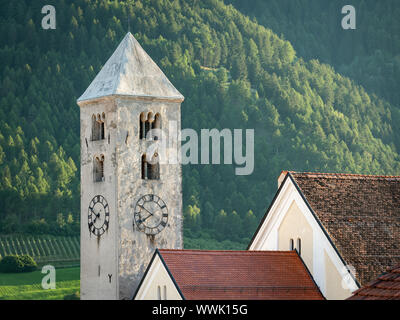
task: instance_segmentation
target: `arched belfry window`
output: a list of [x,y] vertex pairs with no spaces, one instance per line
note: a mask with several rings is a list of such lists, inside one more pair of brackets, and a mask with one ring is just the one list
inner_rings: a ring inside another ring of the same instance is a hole
[[96,115],[93,114],[92,117],[92,137],[91,141],[96,140],[95,138],[97,137],[97,122]]
[[100,135],[102,140],[105,139],[105,113],[102,113],[102,115],[100,125],[101,126],[100,129],[101,131]]
[[94,115],[92,115],[92,141],[96,141],[105,139],[105,113],[100,114]]
[[141,162],[141,175],[142,179],[151,180],[159,180],[160,178],[160,172],[159,155],[155,152],[151,159],[147,158],[146,154],[142,155]]
[[141,178],[143,179],[147,179],[147,166],[146,155],[144,155],[146,154],[142,155],[141,160]]
[[152,133],[152,131],[151,131],[155,118],[154,119],[154,114],[151,112],[150,111],[147,115],[146,128],[146,134],[145,136],[146,140],[153,140]]
[[145,131],[145,125],[147,118],[146,120],[146,115],[143,111],[140,115],[139,124],[140,124],[139,133],[139,138],[141,139],[145,139],[146,134]]
[[159,140],[160,136],[159,132],[155,132],[151,130],[155,129],[161,129],[161,116],[159,113],[153,114],[153,112],[149,112],[147,113],[143,112],[140,114],[139,123],[139,138],[141,139],[152,140]]
[[161,117],[159,113],[158,112],[155,116],[154,121],[152,123],[152,130],[156,129],[153,132],[153,140],[159,140],[160,136],[160,132],[157,131],[160,130],[161,130]]
[[96,156],[94,160],[94,180],[95,182],[99,182],[104,181],[104,155],[99,155],[101,156]]
[[156,153],[154,153],[153,157],[152,157],[150,162],[148,164],[148,178],[152,180],[159,180],[160,178],[160,172],[159,155]]

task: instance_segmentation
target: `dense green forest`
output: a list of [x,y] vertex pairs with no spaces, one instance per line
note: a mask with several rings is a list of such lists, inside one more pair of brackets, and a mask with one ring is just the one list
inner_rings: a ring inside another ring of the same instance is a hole
[[[369,93],[375,93],[379,96],[392,102],[395,106],[400,108],[400,91],[398,87],[400,80],[400,18],[400,6],[398,0],[354,0],[350,2],[345,0],[249,0],[245,1],[237,0],[225,0],[225,3],[233,4],[237,9],[288,40],[294,47],[298,55],[306,60],[317,59],[321,62],[329,64],[338,72],[349,77],[366,88]],[[356,9],[356,30],[344,30],[341,25],[341,20],[345,15],[341,13],[343,6],[350,4]]]
[[[382,86],[371,91],[367,79],[363,83],[355,73],[365,69],[363,59],[374,56],[367,53],[360,55],[361,62],[330,55],[331,41],[322,42],[306,28],[302,35],[308,43],[292,40],[288,34],[298,10],[289,10],[289,1],[271,1],[281,14],[274,18],[283,20],[281,29],[267,24],[269,7],[262,7],[265,12],[256,16],[261,24],[220,0],[194,0],[88,1],[1,1],[0,29],[0,232],[75,234],[79,232],[80,180],[79,110],[75,101],[84,91],[127,32],[127,16],[133,34],[185,98],[182,108],[182,128],[218,128],[255,129],[255,170],[251,176],[235,176],[234,165],[183,165],[183,187],[185,246],[195,248],[244,248],[248,242],[277,189],[277,178],[281,170],[344,172],[371,174],[400,174],[398,135],[400,118],[395,89],[376,78],[371,83],[377,82]],[[54,5],[57,11],[57,29],[43,31],[41,8],[48,3]],[[330,26],[320,15],[314,20],[305,15],[295,20],[297,25],[306,18],[312,28],[328,35]],[[381,48],[384,58],[395,64],[396,47],[392,50]],[[316,59],[343,67],[344,76],[331,66]],[[371,60],[371,71],[379,67],[379,60]],[[385,9],[377,0],[373,8],[364,10]],[[234,3],[241,10],[251,17],[251,12]],[[384,18],[368,22],[379,25]],[[383,69],[376,77],[386,75]]]

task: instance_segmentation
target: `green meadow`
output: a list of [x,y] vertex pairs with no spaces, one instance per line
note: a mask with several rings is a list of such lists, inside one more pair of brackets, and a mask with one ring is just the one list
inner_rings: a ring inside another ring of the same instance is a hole
[[0,300],[63,300],[67,296],[79,293],[80,287],[80,267],[72,267],[70,268],[56,268],[56,289],[50,289],[46,290],[41,287],[42,280],[45,274],[42,274],[40,270],[28,273],[0,273]]

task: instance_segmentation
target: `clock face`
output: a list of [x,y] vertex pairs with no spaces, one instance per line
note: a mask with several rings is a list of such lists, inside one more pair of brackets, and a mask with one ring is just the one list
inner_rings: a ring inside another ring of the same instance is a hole
[[168,210],[166,205],[164,201],[159,197],[155,195],[151,194],[147,194],[139,199],[136,204],[135,209],[134,215],[134,219],[138,228],[143,232],[150,235],[155,235],[162,231],[167,225],[168,219]]
[[105,198],[100,195],[96,195],[91,201],[89,205],[88,212],[88,223],[89,231],[95,235],[99,237],[105,233],[109,226],[109,207],[107,202]]

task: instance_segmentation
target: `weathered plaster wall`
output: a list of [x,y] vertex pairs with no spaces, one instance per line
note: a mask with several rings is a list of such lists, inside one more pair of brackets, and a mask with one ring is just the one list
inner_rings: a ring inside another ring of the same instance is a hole
[[[118,225],[117,219],[116,192],[116,173],[115,148],[116,124],[117,119],[115,105],[110,100],[102,100],[104,101],[82,105],[80,109],[81,119],[80,123],[81,135],[81,272],[81,299],[117,299],[117,254],[116,249]],[[107,231],[99,238],[90,232],[88,228],[88,208],[91,201],[95,195],[103,195],[108,202],[110,214],[109,227]],[[92,114],[102,113],[106,112],[105,127],[105,139],[98,141],[91,141]],[[94,182],[94,157],[101,154],[105,155],[104,169],[105,182]],[[112,275],[110,284],[108,274]]]
[[[162,128],[167,134],[169,121],[176,121],[179,128],[181,124],[180,119],[180,103],[172,103],[152,101],[141,101],[125,98],[117,98],[118,128],[116,143],[117,174],[118,180],[117,186],[119,229],[118,259],[119,263],[118,271],[119,285],[119,299],[131,299],[156,248],[183,248],[182,225],[182,210],[181,167],[177,164],[160,164],[160,180],[141,180],[141,155],[146,152],[147,147],[156,142],[139,140],[139,117],[141,112],[161,113]],[[155,236],[149,236],[140,231],[134,223],[134,210],[137,200],[147,194],[154,194],[160,197],[167,205],[169,214],[167,227]],[[176,139],[172,148],[178,150],[179,144]]]

